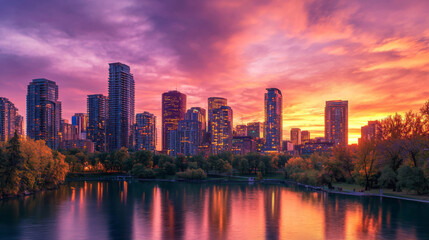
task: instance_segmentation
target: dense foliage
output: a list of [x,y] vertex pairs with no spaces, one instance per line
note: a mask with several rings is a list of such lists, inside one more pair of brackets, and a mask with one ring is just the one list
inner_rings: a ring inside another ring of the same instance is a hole
[[69,169],[68,164],[64,162],[65,158],[61,153],[52,150],[46,146],[44,141],[38,141],[21,139],[16,135],[8,142],[0,146],[0,196],[11,196],[27,192],[56,187],[59,184],[64,181],[66,175]]

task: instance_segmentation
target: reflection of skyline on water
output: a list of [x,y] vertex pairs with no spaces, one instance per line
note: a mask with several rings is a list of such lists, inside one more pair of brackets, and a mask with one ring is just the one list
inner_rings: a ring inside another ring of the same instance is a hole
[[276,185],[214,184],[154,182],[80,182],[71,184],[75,189],[65,185],[56,191],[42,192],[33,196],[0,202],[0,237],[8,239],[91,239],[95,236],[99,239],[261,239],[419,239],[429,238],[429,230],[426,226],[429,215],[429,204],[404,201],[394,199],[364,198],[331,195],[317,192],[307,192],[297,188]]

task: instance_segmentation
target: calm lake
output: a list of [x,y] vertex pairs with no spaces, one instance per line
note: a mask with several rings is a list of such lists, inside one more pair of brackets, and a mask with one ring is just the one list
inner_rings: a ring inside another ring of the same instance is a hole
[[44,192],[22,198],[0,201],[0,239],[169,239],[397,239],[429,239],[429,204],[376,197],[366,198],[336,195],[309,191],[298,187],[272,184],[238,184],[143,182],[88,181],[90,182],[75,182],[62,186],[59,190]]

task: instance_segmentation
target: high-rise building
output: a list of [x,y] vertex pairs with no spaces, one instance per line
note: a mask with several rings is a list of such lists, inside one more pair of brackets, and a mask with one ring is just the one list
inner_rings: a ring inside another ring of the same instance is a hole
[[218,109],[223,106],[227,106],[227,99],[219,97],[212,97],[208,98],[208,133],[210,137],[211,142],[214,129],[213,123],[213,111],[214,109]]
[[211,145],[212,151],[215,155],[224,151],[231,151],[232,146],[233,132],[233,113],[232,109],[228,106],[222,106],[219,108],[212,110],[212,136],[211,140],[212,144]]
[[144,112],[136,115],[135,139],[136,142],[135,147],[136,151],[142,150],[151,151],[155,151],[156,147],[157,138],[156,121],[156,116],[148,112]]
[[301,129],[297,128],[292,128],[290,132],[290,136],[291,142],[295,145],[301,145]]
[[376,141],[381,140],[382,137],[381,132],[381,123],[378,121],[368,121],[368,125],[361,127],[361,141]]
[[27,136],[36,140],[44,140],[49,147],[53,149],[57,149],[59,145],[59,135],[61,124],[61,102],[57,100],[59,95],[58,91],[58,87],[55,82],[47,79],[42,78],[40,79],[35,79],[28,85],[27,102]]
[[170,131],[170,155],[175,156],[178,154],[183,154],[187,156],[191,156],[197,154],[199,144],[198,143],[199,131],[199,127],[200,123],[195,120],[181,120],[179,122],[178,129]]
[[107,151],[107,138],[106,129],[108,114],[108,98],[101,94],[96,94],[92,95],[88,95],[87,100],[87,110],[88,118],[87,135],[87,139],[91,140],[94,144],[94,148],[96,151],[103,152]]
[[1,97],[0,98],[0,142],[5,142],[7,141],[14,136],[15,132],[20,136],[21,134],[22,136],[22,118],[23,117],[18,114],[18,110],[13,103],[8,100],[7,98]]
[[235,129],[235,136],[239,136],[242,137],[247,136],[247,126],[245,125],[237,125]]
[[301,132],[301,140],[302,144],[304,144],[310,141],[310,132],[306,130],[302,131]]
[[133,76],[130,71],[130,67],[124,64],[118,62],[116,63],[110,63],[109,66],[108,108],[109,106],[108,115],[107,133],[108,147],[109,151],[113,151],[125,147],[129,148],[133,147],[134,120],[135,116],[134,114],[135,104],[135,84]]
[[162,150],[167,152],[174,149],[170,147],[170,131],[178,129],[179,121],[184,120],[186,111],[186,95],[177,91],[170,91],[162,94]]
[[264,127],[265,145],[265,152],[277,152],[281,151],[282,147],[282,94],[280,90],[276,88],[267,88],[267,93],[265,93],[265,123]]
[[88,117],[89,116],[85,113],[75,113],[72,117],[72,125],[76,126],[79,134],[78,139],[82,139],[80,140],[86,139],[87,135]]
[[255,138],[255,139],[264,138],[263,133],[264,132],[263,123],[259,122],[252,122],[247,124],[247,136],[249,136]]
[[202,108],[198,107],[193,107],[189,109],[188,109],[186,113],[185,120],[193,120],[198,122],[198,137],[197,141],[199,147],[202,145],[205,139],[204,139],[206,132],[207,128],[206,123],[206,110]]
[[348,101],[335,100],[333,101],[327,101],[325,108],[325,139],[326,141],[334,143],[334,145],[341,145],[345,146],[348,145]]

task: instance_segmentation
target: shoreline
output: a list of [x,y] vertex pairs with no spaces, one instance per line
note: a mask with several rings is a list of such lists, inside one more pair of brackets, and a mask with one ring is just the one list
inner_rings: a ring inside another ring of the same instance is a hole
[[[425,203],[429,203],[429,200],[424,200],[390,195],[359,192],[340,191],[325,189],[327,188],[305,184],[284,179],[283,180],[277,179],[266,179],[250,181],[246,180],[242,180],[234,179],[224,179],[227,178],[233,178],[237,176],[229,176],[225,176],[225,178],[213,179],[196,180],[182,179],[156,179],[158,178],[151,179],[135,178],[127,175],[119,174],[113,174],[109,176],[89,177],[71,177],[65,180],[64,182],[57,186],[52,188],[43,189],[36,191],[30,192],[26,191],[23,193],[11,196],[0,197],[0,201],[10,199],[25,197],[34,195],[39,192],[55,190],[59,189],[61,186],[66,184],[70,182],[78,181],[129,181],[127,180],[142,182],[177,182],[200,183],[248,183],[246,184],[265,183],[289,184],[304,188],[307,190],[323,192],[330,194],[335,194],[359,197],[373,197],[388,198],[411,201]],[[242,176],[237,177],[239,178]]]

